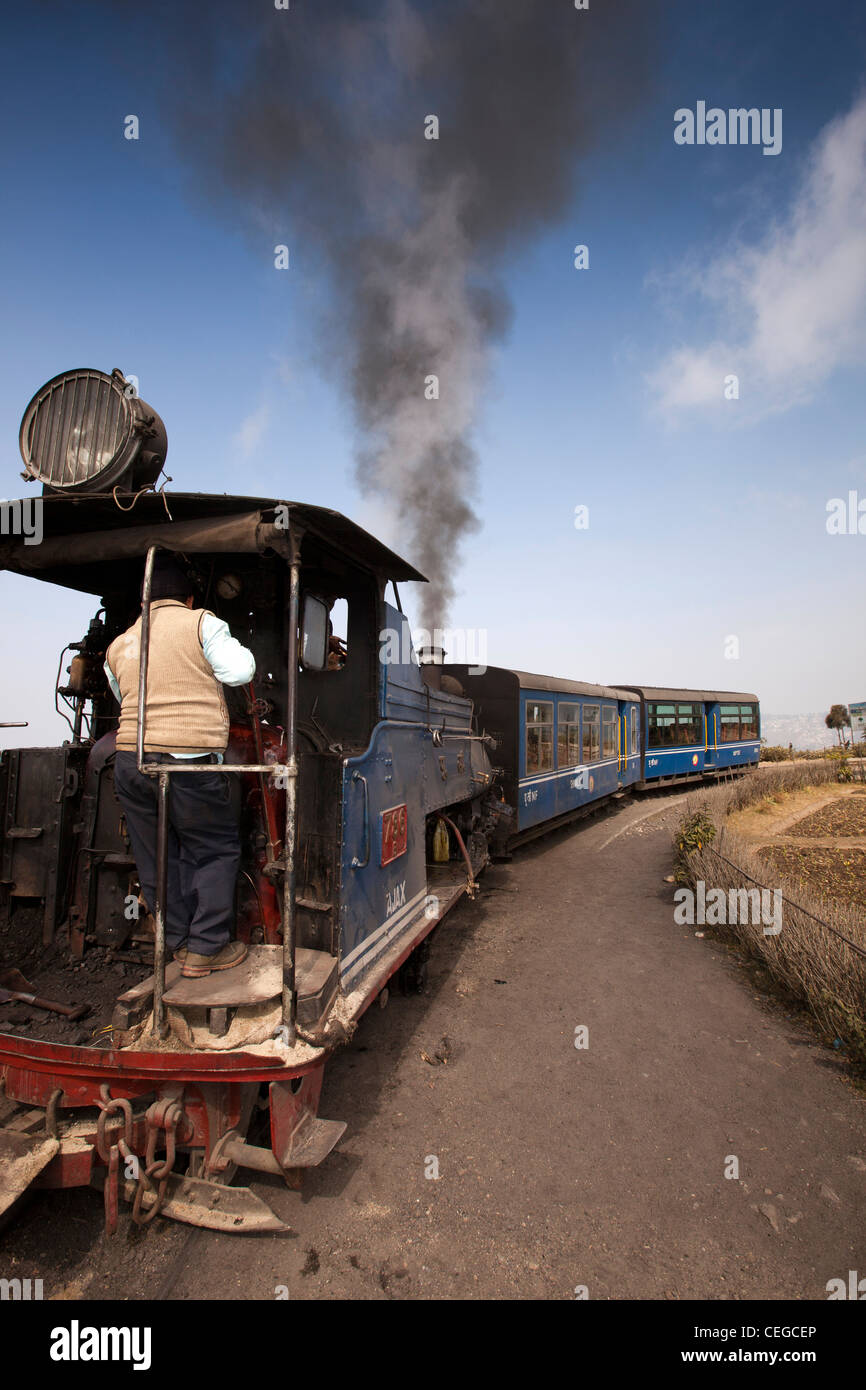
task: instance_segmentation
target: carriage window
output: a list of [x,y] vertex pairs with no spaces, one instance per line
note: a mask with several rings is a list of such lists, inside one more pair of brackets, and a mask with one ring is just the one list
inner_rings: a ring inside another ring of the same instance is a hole
[[757,706],[749,704],[740,706],[741,725],[740,730],[740,737],[743,739],[757,739],[758,735],[757,712]]
[[617,756],[617,733],[618,713],[616,707],[604,706],[602,710],[602,758],[611,758]]
[[581,761],[579,716],[580,706],[575,703],[559,703],[558,712],[557,766],[561,768],[577,766]]
[[594,762],[599,760],[600,738],[600,707],[596,705],[583,705],[583,762]]
[[738,741],[740,724],[739,705],[722,705],[720,709],[720,719],[721,723],[720,740],[724,743]]
[[677,737],[676,742],[681,745],[696,744],[703,741],[703,704],[698,703],[694,704],[677,704]]
[[549,702],[539,702],[527,700],[525,708],[526,730],[526,774],[530,775],[534,773],[553,769],[553,704]]
[[637,717],[637,708],[633,705],[630,710],[630,750],[631,754],[636,754],[638,750]]
[[673,745],[676,740],[676,706],[671,704],[654,703],[648,705],[648,746],[653,749]]

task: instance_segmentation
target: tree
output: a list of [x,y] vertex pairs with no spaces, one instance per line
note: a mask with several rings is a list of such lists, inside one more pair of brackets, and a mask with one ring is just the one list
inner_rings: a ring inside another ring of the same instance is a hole
[[843,746],[843,738],[842,731],[848,724],[848,713],[847,706],[839,704],[834,704],[825,718],[825,725],[830,729],[836,729],[840,747]]

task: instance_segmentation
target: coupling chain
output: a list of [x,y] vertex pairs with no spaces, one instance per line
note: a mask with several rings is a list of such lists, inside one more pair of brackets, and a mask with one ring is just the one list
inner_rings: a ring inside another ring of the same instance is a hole
[[[138,1166],[138,1185],[133,1202],[132,1219],[136,1224],[145,1225],[151,1222],[163,1205],[168,1184],[175,1163],[177,1128],[183,1117],[183,1105],[175,1098],[162,1098],[149,1107],[146,1116],[147,1137],[145,1163]],[[155,1199],[146,1212],[141,1212],[145,1191],[152,1193],[155,1189],[155,1179],[158,1184]],[[165,1131],[165,1158],[156,1159],[157,1140],[161,1130]]]
[[[100,1111],[97,1122],[96,1148],[100,1158],[108,1165],[110,1161],[109,1149],[120,1143],[130,1152],[133,1145],[133,1118],[131,1102],[125,1098],[111,1098],[108,1084],[104,1083],[100,1088],[100,1097],[97,1102]],[[118,1114],[122,1114],[124,1123],[124,1134],[120,1141],[113,1137],[110,1146],[107,1141],[106,1131],[109,1119]]]

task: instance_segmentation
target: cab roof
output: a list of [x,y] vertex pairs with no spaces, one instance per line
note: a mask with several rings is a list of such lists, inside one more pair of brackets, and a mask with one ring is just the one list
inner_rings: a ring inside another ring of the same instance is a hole
[[28,544],[25,536],[0,536],[0,568],[98,595],[110,587],[106,569],[117,562],[143,558],[152,544],[189,554],[285,552],[288,528],[274,525],[278,507],[287,507],[289,525],[311,534],[385,580],[427,582],[420,572],[338,511],[280,499],[240,496],[162,492],[142,494],[131,505],[125,496],[119,504],[112,494],[53,495],[22,500],[27,518],[35,501],[42,507],[42,541]]

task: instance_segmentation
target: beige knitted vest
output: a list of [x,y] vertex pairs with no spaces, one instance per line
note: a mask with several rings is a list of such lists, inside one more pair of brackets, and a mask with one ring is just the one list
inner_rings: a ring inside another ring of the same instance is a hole
[[[174,753],[224,751],[228,743],[229,717],[222,687],[205,657],[202,646],[201,624],[207,610],[191,610],[175,599],[152,602],[147,684],[145,740],[148,751]],[[119,686],[122,699],[117,738],[117,749],[135,750],[137,742],[139,663],[141,618],[110,644],[105,658]]]

